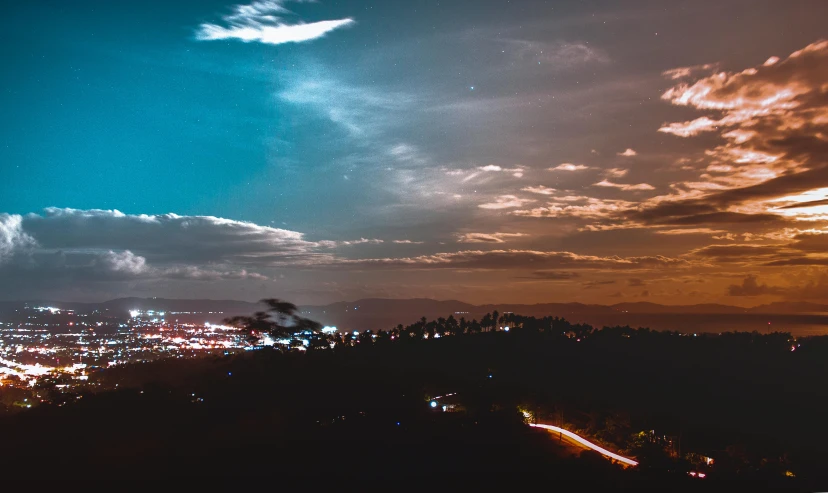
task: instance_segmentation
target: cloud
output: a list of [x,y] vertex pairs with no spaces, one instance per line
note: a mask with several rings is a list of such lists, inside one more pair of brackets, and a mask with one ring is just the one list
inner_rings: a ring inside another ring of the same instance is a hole
[[750,244],[727,244],[723,245],[711,245],[692,250],[691,255],[721,258],[733,258],[751,260],[759,256],[772,255],[778,254],[784,247],[784,245]]
[[518,277],[518,279],[544,280],[549,281],[558,281],[575,279],[581,277],[577,272],[563,271],[554,271],[536,271],[527,276]]
[[794,248],[805,251],[812,252],[828,252],[828,232],[822,231],[820,232],[811,232],[798,234],[793,238],[794,242],[790,245]]
[[463,243],[505,243],[507,239],[521,237],[526,235],[522,233],[505,233],[499,232],[497,233],[464,233],[458,235],[458,242]]
[[756,275],[749,275],[743,279],[742,285],[729,285],[727,292],[729,296],[747,296],[778,295],[784,294],[786,290],[784,288],[769,286],[766,284],[759,284]]
[[393,240],[392,243],[397,244],[422,244],[425,242],[419,241],[414,241],[406,239],[402,239],[404,240]]
[[823,271],[823,272],[800,287],[792,288],[788,291],[788,297],[792,299],[811,299],[821,301],[828,299],[828,271]]
[[[523,177],[524,168],[520,167],[512,168],[504,168],[499,165],[489,165],[478,167],[477,170],[484,172],[506,172],[511,173],[513,177],[519,178]],[[477,175],[471,175],[465,179],[467,180],[472,178]]]
[[615,280],[605,280],[601,281],[591,281],[583,284],[584,289],[596,289],[604,286],[617,284]]
[[700,133],[715,130],[719,127],[720,122],[711,119],[705,116],[686,122],[675,122],[667,124],[658,129],[659,132],[672,134],[681,137],[688,137],[697,135]]
[[624,217],[636,223],[642,223],[648,225],[683,225],[738,224],[759,224],[765,227],[771,227],[786,222],[784,218],[774,214],[766,213],[748,213],[725,211],[713,201],[707,200],[683,200],[674,201],[667,200],[660,202],[646,202],[640,205],[637,209],[624,211]]
[[609,61],[608,56],[601,50],[591,47],[587,43],[579,42],[546,42],[517,39],[500,39],[499,41],[507,45],[510,53],[516,60],[537,64],[546,64],[557,68],[581,65],[589,63],[605,63]]
[[699,71],[708,71],[716,69],[717,64],[702,64],[704,65],[699,65],[684,67],[680,67],[663,71],[662,75],[672,80],[675,80],[685,78]]
[[783,196],[778,198],[766,201],[763,205],[769,206],[768,211],[784,216],[791,217],[801,221],[823,221],[828,220],[828,188],[819,188],[793,195]]
[[620,184],[611,182],[605,179],[600,182],[594,184],[593,186],[605,187],[618,188],[624,191],[647,191],[656,189],[653,186],[646,183],[636,184]]
[[548,202],[545,206],[529,209],[512,210],[511,214],[517,216],[541,218],[542,217],[572,217],[594,219],[610,219],[635,207],[635,203],[622,200],[602,199],[583,196],[566,196],[562,197],[555,197],[552,202]]
[[[330,78],[318,69],[309,69],[295,74],[291,72],[283,76],[285,87],[277,95],[280,100],[302,107],[305,112],[310,108],[345,131],[349,137],[376,144],[391,128],[403,121],[403,115],[418,99],[410,94],[354,84],[346,80]],[[414,145],[396,143],[389,145],[383,141],[382,152],[390,155],[397,161],[420,166],[425,162],[418,149]]]
[[84,210],[47,208],[43,215],[29,214],[23,217],[22,229],[36,240],[41,251],[60,251],[77,255],[130,251],[145,258],[151,263],[171,264],[180,263],[226,263],[268,265],[290,264],[312,260],[319,248],[329,246],[304,240],[302,233],[259,225],[253,223],[210,216],[182,216],[175,214],[145,215],[128,215],[115,210]]
[[611,176],[609,177],[619,178],[624,176],[628,173],[628,169],[618,168],[612,168],[605,171],[606,175]]
[[552,195],[557,189],[547,187],[542,185],[538,186],[531,186],[520,189],[523,191],[543,195]]
[[33,248],[36,244],[35,240],[23,231],[22,226],[22,216],[3,213],[0,216],[0,265],[12,258],[12,256],[21,251]]
[[502,195],[495,198],[494,202],[485,203],[478,205],[479,208],[488,209],[495,209],[493,210],[512,208],[521,207],[528,203],[535,202],[531,199],[525,199],[519,198],[513,195]]
[[145,258],[134,254],[131,251],[127,250],[122,252],[118,252],[108,251],[99,256],[96,261],[105,272],[122,273],[129,276],[136,276],[144,274],[149,270]]
[[632,279],[628,279],[627,284],[628,286],[633,287],[640,287],[646,285],[646,284],[642,279],[636,278],[630,278]]
[[656,234],[669,235],[681,235],[702,234],[706,235],[719,234],[727,234],[727,230],[717,230],[709,228],[689,228],[685,229],[681,229],[659,230],[655,231]]
[[385,241],[381,239],[371,239],[361,238],[357,240],[353,240],[335,241],[325,240],[318,242],[318,245],[323,247],[334,248],[342,246],[351,246],[367,244],[381,244]]
[[268,277],[254,272],[249,272],[244,269],[236,271],[223,271],[210,269],[206,269],[194,266],[186,266],[182,267],[176,267],[167,269],[163,271],[163,277],[170,279],[175,279],[197,281],[208,281],[231,280],[247,279],[258,280],[268,280]]
[[636,156],[638,153],[634,150],[628,147],[625,151],[621,152],[618,153],[619,156],[629,157]]
[[571,252],[521,250],[494,250],[488,251],[468,250],[464,251],[398,258],[350,259],[339,259],[329,265],[344,268],[426,269],[457,269],[502,270],[527,268],[532,269],[572,269],[625,270],[678,268],[692,265],[688,260],[659,256],[624,257],[612,256],[606,257],[576,254]]
[[705,193],[714,201],[725,207],[763,198],[828,186],[825,158],[828,146],[825,136],[828,129],[828,97],[824,83],[828,76],[828,41],[817,41],[785,58],[771,57],[764,64],[737,72],[719,72],[697,80],[672,87],[661,98],[678,106],[686,106],[707,113],[693,120],[665,123],[658,131],[686,138],[709,132],[717,132],[722,140],[704,152],[709,163],[708,172],[700,178],[722,190]]
[[[174,214],[146,215],[132,215],[113,210],[84,210],[49,208],[41,214],[14,215],[0,214],[0,277],[5,280],[0,289],[4,296],[19,296],[23,293],[81,293],[114,294],[116,289],[135,289],[141,283],[228,280],[266,281],[270,278],[256,270],[277,267],[300,267],[324,259],[329,263],[334,256],[323,252],[327,244],[305,241],[301,233],[211,216],[182,216]],[[356,240],[352,244],[369,243],[376,240]]]
[[549,168],[550,171],[579,171],[589,169],[589,167],[581,164],[563,163],[555,167]]
[[283,6],[290,0],[265,0],[254,2],[248,5],[238,5],[234,7],[232,13],[223,17],[224,26],[210,23],[201,24],[196,32],[196,40],[217,40],[234,39],[246,42],[256,42],[275,45],[286,43],[298,43],[320,38],[332,31],[350,25],[356,22],[351,18],[347,18],[306,23],[302,22],[288,23],[284,21],[284,16],[293,14]]
[[493,171],[497,172],[502,171],[502,167],[495,165],[487,165],[482,167],[478,167],[479,170],[484,171]]

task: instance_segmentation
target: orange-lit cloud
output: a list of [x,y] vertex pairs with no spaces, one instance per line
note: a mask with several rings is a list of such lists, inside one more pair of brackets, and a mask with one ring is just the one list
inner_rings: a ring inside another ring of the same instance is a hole
[[509,239],[522,237],[527,235],[520,233],[510,233],[498,232],[496,233],[464,233],[458,235],[458,242],[465,243],[504,243]]
[[563,163],[555,167],[549,168],[550,171],[579,171],[588,169],[589,167],[581,164]]

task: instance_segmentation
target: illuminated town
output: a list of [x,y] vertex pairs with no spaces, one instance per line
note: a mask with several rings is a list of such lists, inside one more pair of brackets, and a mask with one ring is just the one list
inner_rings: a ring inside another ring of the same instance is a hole
[[[114,366],[170,358],[185,358],[209,355],[227,355],[253,347],[235,328],[205,322],[200,324],[178,321],[175,317],[178,313],[132,310],[126,318],[96,311],[86,313],[41,306],[24,308],[12,319],[0,321],[0,387],[33,388],[49,384],[62,391],[76,391],[87,386],[90,373]],[[261,341],[266,345],[274,341]],[[23,407],[31,407],[30,402]]]
[[[90,374],[104,369],[131,363],[140,363],[170,358],[186,358],[228,355],[265,346],[287,346],[291,341],[284,339],[271,339],[268,335],[252,342],[236,328],[208,322],[196,323],[189,321],[201,314],[197,312],[169,312],[149,310],[131,310],[124,316],[93,310],[87,313],[47,306],[30,306],[16,311],[17,315],[0,321],[0,387],[27,389],[46,386],[64,392],[75,392],[92,385],[101,385],[89,381]],[[336,327],[323,327],[322,333],[332,334],[337,331]],[[298,350],[304,350],[309,341],[300,339]],[[25,401],[24,407],[31,407],[31,403]],[[221,312],[209,312],[214,316]]]

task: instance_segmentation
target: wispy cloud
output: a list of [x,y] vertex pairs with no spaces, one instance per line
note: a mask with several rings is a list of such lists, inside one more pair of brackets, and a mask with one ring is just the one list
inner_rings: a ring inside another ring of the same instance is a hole
[[521,237],[526,235],[522,233],[511,233],[497,232],[495,233],[466,233],[458,235],[458,242],[465,243],[505,243],[506,239]]
[[[292,23],[285,22],[285,16],[294,14],[283,6],[290,0],[264,0],[245,5],[238,5],[234,7],[232,13],[222,17],[224,25],[209,23],[201,24],[196,32],[196,38],[200,40],[217,40],[234,39],[246,42],[257,42],[276,45],[286,43],[295,43],[308,41],[322,37],[334,30],[350,25],[356,22],[351,18],[347,18],[306,23],[301,21]],[[292,0],[297,3],[305,0]]]
[[553,195],[556,191],[556,189],[547,187],[542,185],[537,186],[529,186],[522,189],[522,191],[544,195]]
[[356,240],[351,240],[337,241],[325,240],[318,242],[319,246],[330,248],[334,248],[342,246],[350,246],[367,244],[371,244],[375,245],[384,243],[384,240],[378,239],[371,239],[361,238]]
[[702,64],[704,65],[699,65],[684,67],[680,67],[663,71],[662,75],[672,80],[676,80],[688,77],[700,71],[711,71],[718,68],[718,64]]
[[579,171],[588,169],[589,167],[581,164],[563,163],[555,167],[549,168],[550,171]]
[[609,180],[601,180],[603,181],[594,184],[594,186],[613,188],[617,188],[626,191],[647,191],[656,189],[651,185],[646,183],[634,184],[620,184],[608,181]]
[[591,47],[585,42],[545,42],[520,39],[502,39],[501,41],[511,54],[518,60],[526,62],[533,62],[539,64],[546,63],[558,67],[562,66],[566,67],[577,66],[589,63],[606,63],[610,60],[606,53],[596,47]]
[[638,153],[634,150],[632,148],[628,148],[624,151],[617,154],[620,156],[629,157],[636,156]]
[[655,231],[656,234],[669,235],[688,235],[701,234],[705,235],[712,234],[722,234],[727,233],[727,231],[714,229],[704,227],[702,228],[672,229],[666,230],[661,230]]
[[624,176],[628,173],[628,169],[618,168],[612,168],[605,171],[607,175],[612,177],[619,178]]
[[521,207],[528,203],[535,202],[531,199],[525,199],[519,198],[513,195],[503,195],[496,198],[494,202],[480,204],[478,207],[485,209],[501,209]]
[[534,269],[555,269],[562,268],[573,269],[628,270],[678,268],[688,267],[692,264],[688,260],[661,256],[625,257],[612,256],[606,257],[575,254],[571,252],[520,250],[494,250],[488,251],[471,250],[400,258],[348,259],[338,259],[335,264],[340,267],[367,267],[397,269],[407,268],[420,269],[477,269],[484,270],[529,268]]

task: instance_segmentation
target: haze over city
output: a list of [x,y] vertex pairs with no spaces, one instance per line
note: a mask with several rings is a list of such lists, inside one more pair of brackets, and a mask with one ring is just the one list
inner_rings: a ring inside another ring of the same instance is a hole
[[820,1],[566,2],[396,2],[270,0],[235,6],[227,2],[24,2],[3,13],[2,75],[0,138],[0,300],[101,301],[122,296],[256,300],[272,292],[298,303],[325,303],[369,297],[455,299],[473,303],[650,301],[665,304],[721,303],[746,307],[776,301],[818,301],[827,296],[828,173],[826,153],[828,54],[825,26],[828,4]]

